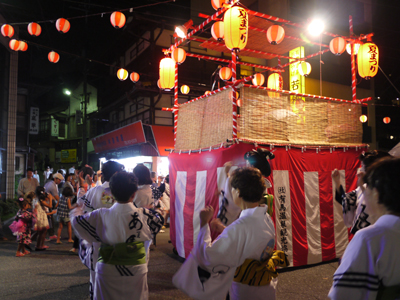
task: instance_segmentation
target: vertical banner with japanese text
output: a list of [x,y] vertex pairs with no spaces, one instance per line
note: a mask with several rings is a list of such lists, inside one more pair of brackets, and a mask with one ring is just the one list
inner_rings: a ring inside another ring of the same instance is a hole
[[51,121],[51,136],[56,137],[60,136],[59,135],[59,121],[55,119],[52,118]]
[[[305,80],[304,76],[302,76],[298,70],[298,67],[301,61],[296,62],[289,65],[289,90],[293,92],[300,93],[305,93]],[[297,123],[305,123],[305,98],[293,95],[290,95],[290,104],[292,112],[299,116]],[[301,46],[289,51],[289,56],[294,59],[290,59],[290,62],[294,61],[300,58],[304,58],[304,47]]]
[[31,107],[30,109],[30,113],[29,130],[29,134],[38,134],[39,132],[39,108],[37,107]]

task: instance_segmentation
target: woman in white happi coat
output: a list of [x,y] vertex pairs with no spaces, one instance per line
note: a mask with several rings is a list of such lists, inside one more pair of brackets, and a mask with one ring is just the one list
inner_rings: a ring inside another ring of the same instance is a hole
[[150,170],[143,164],[139,164],[133,169],[133,173],[134,173],[138,180],[138,191],[137,191],[133,202],[135,206],[140,207],[152,208],[154,204],[154,200],[153,193],[151,186],[153,182],[150,176]]
[[400,257],[397,253],[400,253],[400,203],[399,199],[400,191],[400,158],[383,158],[372,165],[367,170],[363,179],[365,183],[364,197],[365,201],[365,211],[373,218],[377,220],[374,224],[358,231],[346,248],[340,264],[333,277],[333,284],[328,296],[332,299],[350,299],[354,300],[361,299],[400,299]]

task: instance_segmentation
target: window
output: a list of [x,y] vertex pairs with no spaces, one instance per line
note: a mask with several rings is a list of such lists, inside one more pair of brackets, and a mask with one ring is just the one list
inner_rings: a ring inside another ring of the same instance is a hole
[[132,104],[130,107],[130,113],[135,113],[136,111],[136,104]]
[[21,157],[17,156],[15,158],[15,171],[19,171],[20,167],[20,158]]

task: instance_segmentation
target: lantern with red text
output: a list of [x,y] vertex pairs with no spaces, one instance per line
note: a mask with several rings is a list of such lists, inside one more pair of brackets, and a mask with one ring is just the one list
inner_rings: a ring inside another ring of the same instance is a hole
[[385,124],[389,124],[391,121],[390,117],[385,117],[384,119],[383,117],[383,121]]
[[128,71],[122,68],[120,68],[117,72],[117,78],[122,81],[126,80],[128,76]]
[[335,55],[340,55],[345,51],[346,47],[346,42],[344,38],[340,37],[336,37],[331,40],[329,46],[330,51]]
[[264,85],[265,79],[264,75],[260,73],[256,73],[253,77],[252,81],[253,85],[260,86]]
[[123,13],[116,11],[117,12],[113,12],[110,17],[110,21],[113,27],[117,28],[121,28],[125,25],[126,19],[125,15]]
[[172,55],[171,55],[173,59],[176,63],[180,64],[184,62],[186,58],[186,51],[184,49],[180,48],[176,48],[172,51]]
[[379,66],[379,54],[378,47],[373,43],[366,43],[361,45],[358,52],[357,59],[358,72],[361,77],[368,79],[375,76],[377,74]]
[[166,57],[166,58],[161,59],[159,67],[159,77],[160,75],[159,84],[161,89],[165,89],[169,90],[173,88],[174,87],[175,79],[175,61],[171,58]]
[[70,30],[70,22],[67,20],[63,18],[59,18],[56,22],[56,28],[59,32],[66,33]]
[[361,123],[365,123],[368,119],[366,115],[361,115],[359,119]]
[[217,10],[221,8],[222,8],[222,7],[225,2],[225,0],[211,0],[211,4],[214,9]]
[[23,41],[19,41],[19,46],[18,50],[21,51],[26,51],[28,49],[28,45],[27,43]]
[[232,75],[232,71],[231,68],[227,67],[224,67],[219,70],[219,77],[223,80],[225,81],[230,79]]
[[268,42],[273,45],[276,45],[282,42],[283,40],[285,35],[285,31],[283,27],[278,25],[273,25],[268,28],[266,35]]
[[225,44],[227,48],[236,52],[239,51],[245,47],[247,43],[248,33],[248,15],[245,9],[238,6],[234,6],[227,10],[224,15],[224,38]]
[[134,72],[133,71],[130,75],[130,80],[135,83],[138,81],[139,81],[140,77],[140,75],[138,73]]
[[11,49],[15,51],[18,51],[19,49],[19,41],[15,39],[11,39],[9,43],[10,50]]
[[218,41],[222,41],[224,37],[224,23],[221,21],[217,21],[212,25],[211,32],[213,38]]
[[32,22],[28,24],[27,28],[30,35],[35,36],[39,36],[41,33],[41,27],[38,23]]
[[8,37],[11,38],[14,34],[14,30],[12,26],[7,24],[3,24],[1,28],[1,32],[4,37]]
[[[268,77],[267,86],[269,88],[278,90],[282,90],[283,86],[283,81],[282,76],[278,73],[273,73]],[[268,92],[268,96],[271,97],[279,97],[280,95],[280,93],[270,92]]]
[[312,69],[311,66],[311,64],[307,62],[304,61],[298,64],[298,71],[300,74],[300,75],[304,76],[308,76],[310,73]]
[[191,91],[190,90],[189,86],[185,85],[182,85],[180,91],[181,89],[181,93],[183,94],[187,94]]
[[53,63],[57,63],[59,61],[60,57],[58,53],[53,51],[49,52],[48,56],[48,60]]

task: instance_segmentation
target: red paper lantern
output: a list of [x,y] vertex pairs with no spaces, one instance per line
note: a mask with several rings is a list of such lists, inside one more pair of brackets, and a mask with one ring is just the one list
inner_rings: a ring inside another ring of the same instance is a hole
[[117,72],[117,76],[119,80],[123,81],[127,79],[128,75],[128,74],[127,70],[126,70],[122,68],[120,68]]
[[58,62],[60,58],[59,54],[53,51],[51,51],[50,53],[49,51],[48,57],[49,61],[53,63],[57,63]]
[[368,79],[375,76],[377,74],[379,67],[379,51],[377,46],[373,43],[366,43],[361,45],[358,52],[357,59],[358,72],[361,77]]
[[390,117],[385,117],[384,119],[383,117],[383,121],[385,124],[389,124],[391,121]]
[[221,79],[225,81],[230,79],[232,75],[232,72],[231,68],[227,67],[224,67],[219,70],[219,75]]
[[331,52],[335,55],[340,55],[345,51],[346,47],[346,42],[344,38],[340,37],[336,37],[331,40],[329,46]]
[[139,82],[140,76],[138,73],[134,72],[133,72],[130,74],[130,78],[132,82],[136,83],[138,80]]
[[23,41],[19,41],[19,46],[18,50],[21,51],[26,51],[28,49],[28,45],[27,43]]
[[211,32],[213,38],[218,41],[222,41],[224,37],[224,23],[221,21],[217,21],[212,25]]
[[283,27],[278,25],[273,25],[268,28],[266,35],[268,42],[272,44],[272,45],[276,45],[282,42],[284,38],[285,34],[285,31]]
[[222,7],[225,2],[225,0],[211,0],[212,7],[216,10],[217,10]]
[[361,121],[359,122],[365,123],[368,119],[366,115],[361,115],[359,119]]
[[12,26],[7,24],[3,24],[1,28],[1,32],[4,37],[8,37],[11,38],[14,34],[14,30]]
[[248,14],[245,8],[237,6],[233,6],[225,12],[224,17],[224,38],[225,44],[228,49],[238,51],[242,49],[246,46],[248,37]]
[[183,94],[187,94],[191,91],[190,90],[189,86],[185,85],[182,85],[180,91],[181,89],[181,93]]
[[117,12],[113,12],[110,17],[110,21],[113,27],[117,28],[121,28],[125,25],[126,19],[125,15],[123,13],[116,11]]
[[70,23],[67,19],[61,18],[59,18],[56,22],[56,28],[59,32],[66,33],[70,30]]
[[260,86],[264,85],[265,79],[264,75],[260,73],[256,73],[253,78],[252,81],[253,85]]
[[212,94],[211,93],[211,91],[207,91],[203,94],[206,95]]
[[173,88],[175,84],[175,61],[171,58],[165,57],[167,58],[163,58],[160,62],[159,71],[160,80],[159,84],[162,89],[168,89],[168,90]]
[[11,49],[15,51],[18,51],[19,49],[19,41],[15,39],[11,39],[9,43],[10,50]]
[[32,22],[28,24],[27,28],[30,35],[35,36],[39,36],[41,33],[41,27],[38,23]]
[[184,49],[180,48],[176,48],[172,51],[172,55],[171,55],[173,59],[176,63],[180,64],[184,62],[186,58],[186,51]]

